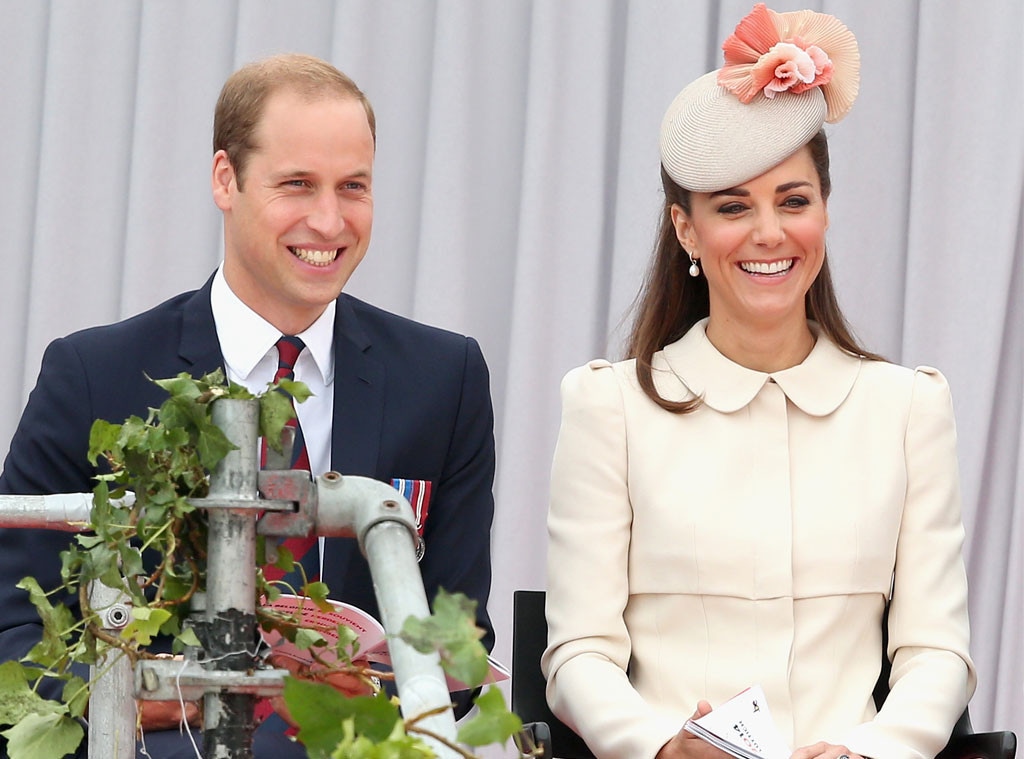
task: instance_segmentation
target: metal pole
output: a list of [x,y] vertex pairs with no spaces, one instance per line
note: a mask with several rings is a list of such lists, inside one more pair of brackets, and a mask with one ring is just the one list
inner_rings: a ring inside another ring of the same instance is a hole
[[[114,649],[105,654],[96,665],[90,667],[91,688],[89,706],[88,756],[103,759],[134,759],[136,752],[136,737],[135,733],[137,708],[134,692],[134,678],[130,659],[121,651]],[[119,590],[111,588],[96,580],[89,588],[89,603],[98,613],[103,621],[103,629],[116,634],[129,623],[131,615],[127,596]]]
[[[137,707],[134,695],[133,674],[129,658],[119,651],[110,651],[90,668],[90,681],[88,746],[89,756],[107,759],[135,759],[135,732]],[[32,528],[79,533],[88,527],[93,500],[91,492],[48,495],[0,495],[0,528]],[[117,634],[130,620],[130,609],[126,595],[97,581],[91,584],[89,591],[90,605],[101,615],[104,629]],[[122,502],[129,507],[134,501],[134,494],[129,494]]]
[[[332,471],[317,478],[318,509],[317,524],[319,534],[356,533],[360,546],[368,561],[384,627],[390,636],[397,636],[409,616],[426,617],[430,612],[416,556],[416,531],[411,506],[391,485],[361,477],[344,477]],[[408,719],[433,711],[437,713],[419,720],[418,724],[454,743],[457,735],[453,710],[449,709],[451,699],[438,653],[422,654],[397,637],[390,637],[388,643],[403,716]],[[424,738],[439,757],[458,757],[457,753],[435,740]]]
[[[8,495],[0,496],[0,528],[35,528],[69,532],[81,532],[89,527],[94,496],[90,493],[73,493],[71,494],[37,495]],[[123,499],[111,501],[130,508],[134,501],[134,493],[127,493]]]
[[[399,632],[408,616],[425,617],[430,613],[422,583],[409,583],[408,576],[420,577],[412,538],[400,523],[382,521],[368,530],[363,541],[385,630],[392,634]],[[396,636],[388,641],[403,716],[407,719],[450,705],[452,701],[437,652],[424,655]],[[422,727],[455,742],[456,730],[453,710],[448,708],[418,721]],[[439,757],[457,757],[456,753],[442,744],[425,738]]]
[[[211,475],[209,501],[215,502],[220,498],[239,502],[239,508],[209,508],[206,616],[205,629],[201,637],[206,656],[204,664],[208,669],[238,672],[253,670],[256,666],[255,568],[258,464],[257,457],[258,401],[220,399],[213,404],[212,420],[238,448],[227,455]],[[256,696],[223,690],[206,694],[204,701],[204,745],[206,759],[251,759]]]

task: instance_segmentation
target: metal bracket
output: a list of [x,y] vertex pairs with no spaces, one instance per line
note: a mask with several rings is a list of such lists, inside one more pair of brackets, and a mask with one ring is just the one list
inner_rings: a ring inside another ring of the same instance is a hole
[[198,661],[186,660],[155,659],[138,662],[134,675],[135,692],[139,698],[147,700],[184,701],[197,701],[208,693],[228,692],[265,697],[277,696],[283,691],[284,679],[289,673],[282,669],[260,669],[244,672],[205,669]]
[[269,510],[257,521],[257,534],[267,536],[290,537],[304,537],[315,531],[317,525],[318,505],[315,486],[308,472],[300,470],[263,470],[258,473],[258,488],[261,498],[259,503],[287,504],[285,509]]

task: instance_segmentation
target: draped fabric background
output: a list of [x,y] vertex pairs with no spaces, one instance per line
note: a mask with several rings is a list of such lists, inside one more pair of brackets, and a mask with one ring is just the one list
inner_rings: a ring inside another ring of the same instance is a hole
[[[283,0],[47,2],[0,1],[0,167],[0,228],[4,229],[0,306],[3,324],[0,447],[5,450],[49,340],[82,327],[117,320],[202,283],[220,260],[220,220],[208,193],[212,112],[221,83],[239,64],[268,53],[295,50],[325,57],[354,77],[375,104],[379,123],[374,243],[348,290],[400,314],[477,336],[491,367],[499,455],[492,605],[500,658],[510,659],[511,591],[544,585],[547,478],[559,417],[558,381],[568,369],[596,356],[619,357],[628,312],[654,239],[660,199],[656,137],[663,110],[682,85],[720,63],[720,43],[752,5],[751,0]],[[777,11],[808,7],[838,15],[858,36],[863,60],[861,95],[850,116],[830,129],[833,163],[830,250],[842,304],[866,345],[901,363],[938,365],[951,382],[958,416],[973,630],[980,685],[971,708],[976,726],[1024,729],[1024,216],[1024,5],[1014,1],[778,0]],[[757,477],[757,450],[741,469]]]

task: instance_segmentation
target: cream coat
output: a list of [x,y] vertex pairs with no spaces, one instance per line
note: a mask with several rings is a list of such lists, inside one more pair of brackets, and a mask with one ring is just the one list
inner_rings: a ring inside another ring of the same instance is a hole
[[[661,396],[677,400],[700,395],[705,401],[694,414],[672,415],[649,400],[637,385],[634,363],[597,361],[571,371],[562,382],[563,416],[553,467],[549,531],[548,648],[542,661],[553,711],[580,732],[600,759],[642,759],[653,756],[681,727],[702,697],[717,705],[753,683],[763,685],[774,720],[794,748],[825,739],[875,759],[934,758],[972,694],[976,680],[968,651],[967,594],[953,415],[947,383],[937,370],[853,359],[821,335],[803,364],[770,375],[742,368],[722,356],[706,339],[703,322],[654,357],[655,377]],[[871,694],[881,664],[881,613],[892,582],[889,654],[894,657],[892,693],[877,717]]]

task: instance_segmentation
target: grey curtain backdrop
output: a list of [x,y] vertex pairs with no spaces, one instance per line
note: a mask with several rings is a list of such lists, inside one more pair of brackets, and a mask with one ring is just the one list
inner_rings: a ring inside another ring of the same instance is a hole
[[[0,1],[0,167],[0,227],[4,232],[0,304],[4,361],[0,369],[0,447],[5,450],[49,340],[82,327],[117,320],[202,283],[220,260],[220,221],[208,191],[212,110],[221,82],[241,63],[272,52],[300,51],[322,56],[352,75],[374,101],[379,122],[374,243],[348,289],[355,294],[406,316],[477,336],[491,367],[498,449],[493,600],[499,658],[510,659],[511,591],[544,586],[547,475],[559,418],[558,381],[568,369],[596,356],[619,357],[626,316],[654,238],[660,198],[656,136],[663,110],[683,84],[720,64],[720,43],[752,5],[751,0],[221,0]],[[958,417],[973,636],[981,683],[971,707],[976,727],[1024,729],[1024,434],[1024,223],[1024,4],[1002,0],[778,0],[777,11],[809,7],[840,16],[859,38],[863,60],[861,94],[850,116],[830,129],[834,178],[829,245],[843,306],[867,345],[901,363],[937,365],[951,381]],[[757,477],[757,450],[737,470]]]

